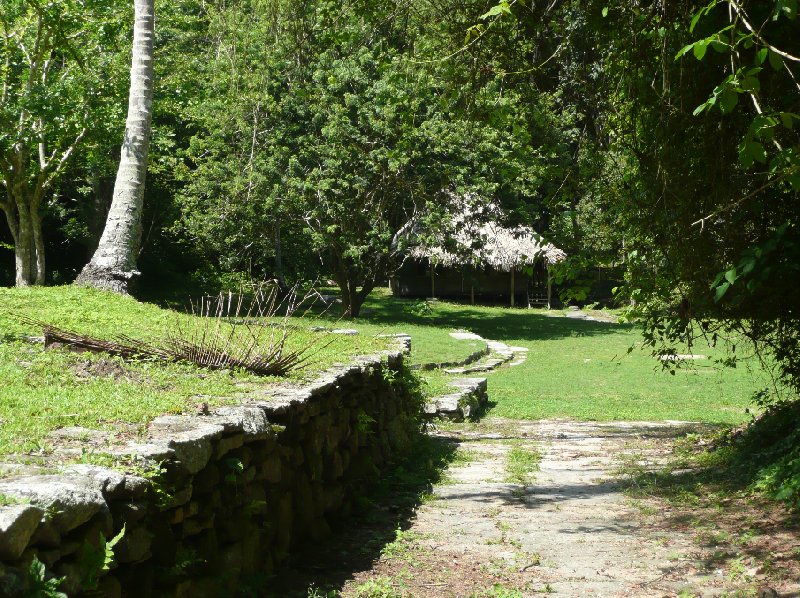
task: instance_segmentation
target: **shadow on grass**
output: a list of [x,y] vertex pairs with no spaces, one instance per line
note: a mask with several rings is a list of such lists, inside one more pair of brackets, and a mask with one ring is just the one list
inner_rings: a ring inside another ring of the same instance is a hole
[[[469,330],[491,340],[540,340],[612,334],[632,328],[628,325],[612,324],[588,320],[547,316],[544,309],[506,308],[493,305],[483,307],[446,302],[427,302],[423,300],[400,298],[380,293],[373,293],[366,301],[358,321],[395,328],[405,325],[423,325]],[[194,288],[192,293],[187,293],[186,289],[159,289],[155,291],[150,287],[137,293],[137,298],[179,311],[191,312],[191,297],[197,298],[206,294]],[[348,320],[342,320],[339,305],[321,306],[310,308],[308,313],[309,321],[316,316],[324,323],[345,326]],[[338,295],[338,290],[326,289],[325,294],[333,296]]]
[[430,497],[434,486],[441,480],[444,471],[454,458],[459,442],[455,439],[436,437],[422,434],[410,453],[385,472],[370,492],[360,498],[352,516],[332,523],[333,533],[330,539],[299,550],[291,556],[289,562],[280,573],[266,583],[267,589],[257,595],[292,598],[304,598],[310,595],[328,596],[328,592],[337,593],[355,573],[369,569],[380,558],[382,551],[396,539],[398,530],[407,530],[411,525],[417,508]]
[[491,340],[546,340],[562,338],[615,334],[622,330],[629,330],[631,326],[545,315],[544,310],[519,308],[479,308],[475,306],[441,302],[428,309],[425,302],[388,296],[376,296],[368,300],[362,320],[379,325],[395,326],[424,324],[435,326],[469,330]]

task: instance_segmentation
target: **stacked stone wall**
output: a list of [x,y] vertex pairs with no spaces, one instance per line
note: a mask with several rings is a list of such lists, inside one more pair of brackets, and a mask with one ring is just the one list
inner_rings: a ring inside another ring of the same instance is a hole
[[[349,515],[368,484],[375,480],[391,455],[404,449],[418,431],[420,406],[402,382],[403,351],[386,355],[360,359],[352,365],[327,372],[309,386],[276,388],[258,400],[196,416],[164,416],[151,421],[146,439],[121,450],[146,464],[161,463],[159,475],[127,473],[92,465],[73,465],[51,474],[25,475],[24,469],[0,480],[0,493],[7,504],[0,508],[0,596],[25,596],[41,576],[30,568],[35,558],[45,566],[45,578],[64,577],[58,589],[70,596],[125,596],[216,597],[232,595],[250,586],[259,594],[268,588],[268,578],[297,546],[329,535],[333,519]],[[124,529],[124,533],[113,549],[114,563],[107,572],[98,565],[105,544]]]

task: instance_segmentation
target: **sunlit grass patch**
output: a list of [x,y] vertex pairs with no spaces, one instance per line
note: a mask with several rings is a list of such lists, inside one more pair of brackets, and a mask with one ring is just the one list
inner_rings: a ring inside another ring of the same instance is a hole
[[532,484],[538,471],[542,456],[537,449],[520,445],[512,446],[506,456],[504,481],[510,483],[524,486],[528,486]]
[[326,335],[324,343],[319,343],[320,333],[303,327],[292,328],[284,340],[287,352],[310,347],[307,368],[292,372],[287,378],[259,376],[234,368],[218,369],[201,368],[181,361],[170,363],[157,359],[125,359],[100,353],[76,353],[63,348],[46,349],[36,338],[42,334],[41,327],[31,320],[49,323],[100,339],[110,339],[122,335],[157,344],[169,334],[199,328],[198,317],[165,309],[111,293],[76,287],[33,288],[0,290],[0,451],[0,455],[10,453],[47,454],[54,448],[50,432],[59,428],[76,426],[105,432],[110,442],[123,442],[144,429],[144,425],[152,418],[167,413],[197,412],[198,408],[240,402],[247,392],[283,382],[297,383],[336,363],[346,363],[355,356],[374,353],[387,347],[387,341],[369,336]]

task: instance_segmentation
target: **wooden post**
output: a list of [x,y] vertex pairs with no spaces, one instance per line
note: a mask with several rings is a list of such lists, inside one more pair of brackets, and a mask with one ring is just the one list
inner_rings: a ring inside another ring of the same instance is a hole
[[552,279],[551,275],[548,267],[545,265],[547,276],[547,308],[551,310]]
[[475,303],[474,284],[474,282],[470,282],[470,293],[471,305],[474,305]]
[[513,307],[515,306],[515,270],[512,265],[510,272],[510,292],[511,290],[510,306]]
[[431,262],[431,299],[435,299],[435,267],[433,262]]

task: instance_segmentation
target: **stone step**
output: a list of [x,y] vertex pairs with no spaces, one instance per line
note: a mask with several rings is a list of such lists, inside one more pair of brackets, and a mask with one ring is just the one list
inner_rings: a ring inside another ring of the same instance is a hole
[[456,379],[451,382],[454,392],[432,398],[425,406],[424,413],[430,419],[437,418],[460,422],[474,414],[481,407],[485,405],[488,400],[487,387],[487,378],[472,377]]

